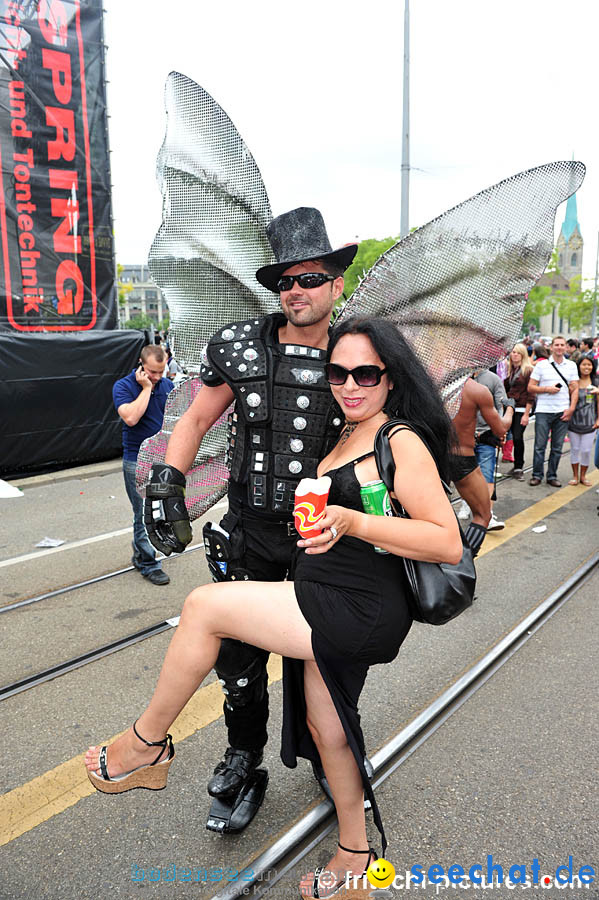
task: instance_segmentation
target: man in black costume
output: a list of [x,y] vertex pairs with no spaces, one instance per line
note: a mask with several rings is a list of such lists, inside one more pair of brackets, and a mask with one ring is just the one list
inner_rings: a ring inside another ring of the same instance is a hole
[[[273,219],[266,231],[277,262],[259,269],[255,276],[263,286],[280,294],[282,312],[230,324],[214,335],[208,344],[202,372],[203,389],[172,431],[164,464],[153,464],[146,496],[145,524],[152,544],[165,553],[181,552],[191,539],[191,528],[184,505],[185,474],[192,465],[203,437],[234,400],[235,406],[229,421],[228,462],[230,477],[228,492],[229,510],[218,526],[208,522],[203,531],[207,557],[214,580],[248,579],[279,582],[290,575],[291,557],[298,539],[293,524],[294,490],[302,477],[315,477],[318,462],[336,440],[344,423],[323,374],[331,313],[343,290],[343,272],[351,263],[358,248],[354,243],[333,251],[319,210],[301,207]],[[212,802],[207,828],[222,832],[240,831],[250,822],[262,801],[268,775],[260,766],[268,734],[267,651],[226,639],[215,667],[225,694],[224,712],[230,744],[207,786]]]

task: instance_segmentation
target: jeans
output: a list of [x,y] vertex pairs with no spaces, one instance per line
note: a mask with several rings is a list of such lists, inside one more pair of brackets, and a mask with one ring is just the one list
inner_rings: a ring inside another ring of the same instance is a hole
[[[221,521],[221,526],[234,537],[234,543],[238,542],[240,556],[238,563],[250,573],[252,580],[274,582],[293,577],[292,567],[296,549],[296,534],[289,535],[287,525],[260,520],[258,516],[248,515],[246,508],[242,508],[229,496],[229,511]],[[269,716],[269,704],[268,691],[264,690],[261,695],[253,692],[249,704],[229,709],[225,701],[224,715],[230,745],[234,748],[248,750],[261,750],[267,742],[267,723]],[[214,668],[219,677],[241,672],[257,657],[266,688],[268,680],[266,670],[269,652],[248,644],[225,638],[221,643],[221,649]]]
[[535,412],[535,436],[533,466],[533,476],[542,480],[544,471],[544,457],[550,431],[551,433],[551,449],[548,463],[547,480],[557,479],[557,471],[561,455],[562,447],[568,428],[568,422],[561,419],[562,412],[549,413]]
[[136,460],[123,460],[123,472],[126,490],[132,507],[134,516],[133,523],[133,544],[135,564],[140,571],[142,575],[146,576],[153,571],[162,570],[161,562],[157,561],[155,551],[147,536],[143,520],[143,499],[136,491],[135,480]]
[[485,444],[476,444],[475,449],[475,455],[484,478],[487,483],[493,484],[495,479],[495,472],[497,453],[497,448],[493,446]]

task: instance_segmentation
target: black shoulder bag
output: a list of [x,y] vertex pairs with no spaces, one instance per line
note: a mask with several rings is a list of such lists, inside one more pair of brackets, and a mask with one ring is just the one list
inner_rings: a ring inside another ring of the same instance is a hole
[[[472,552],[460,527],[463,550],[462,560],[457,564],[433,563],[401,557],[405,568],[411,596],[407,597],[412,617],[417,621],[434,625],[444,624],[457,616],[472,604],[476,583],[476,574]],[[416,433],[426,445],[426,439],[407,421],[393,419],[383,424],[376,434],[374,447],[376,464],[380,475],[389,493],[394,514],[399,517],[410,518],[399,501],[391,496],[394,487],[395,463],[389,441],[389,432],[398,426]],[[449,492],[446,484],[442,481],[445,490]]]

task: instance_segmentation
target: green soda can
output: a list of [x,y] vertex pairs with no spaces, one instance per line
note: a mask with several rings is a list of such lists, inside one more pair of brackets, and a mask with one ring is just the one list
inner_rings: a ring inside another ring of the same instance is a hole
[[[365,484],[360,488],[361,499],[364,511],[370,515],[393,516],[390,498],[387,489],[382,480],[377,480]],[[390,552],[375,546],[375,552],[387,554]]]

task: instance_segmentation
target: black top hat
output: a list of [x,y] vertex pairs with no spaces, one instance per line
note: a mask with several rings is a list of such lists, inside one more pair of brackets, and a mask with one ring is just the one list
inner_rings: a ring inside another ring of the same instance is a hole
[[283,214],[273,219],[266,229],[267,235],[277,262],[260,268],[256,273],[257,280],[268,289],[275,292],[277,283],[282,273],[288,268],[296,264],[311,260],[331,260],[344,270],[350,265],[358,249],[358,244],[349,244],[333,251],[326,230],[322,215],[319,210],[314,208],[301,207]]

